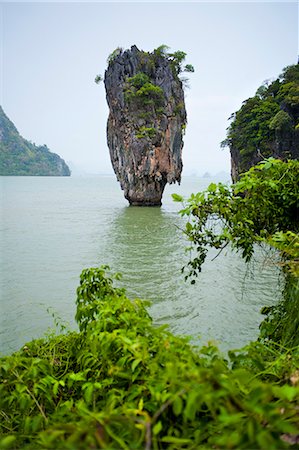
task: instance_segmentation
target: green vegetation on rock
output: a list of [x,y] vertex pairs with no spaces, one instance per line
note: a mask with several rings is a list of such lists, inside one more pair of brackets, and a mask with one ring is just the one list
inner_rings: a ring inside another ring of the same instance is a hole
[[[178,77],[183,72],[194,72],[194,68],[191,64],[183,65],[186,57],[186,53],[182,51],[177,51],[173,53],[169,53],[169,47],[165,45],[161,45],[151,53],[142,51],[140,59],[139,70],[134,76],[126,78],[123,91],[125,103],[126,107],[140,119],[146,121],[146,126],[136,127],[136,137],[139,139],[145,138],[154,139],[158,132],[153,125],[156,119],[161,119],[163,115],[168,113],[167,103],[168,99],[166,98],[162,87],[155,82],[155,71],[158,66],[163,60],[169,63],[173,75],[179,83],[189,81]],[[178,116],[184,114],[185,108],[184,101],[180,101],[174,108],[173,113]],[[122,53],[123,49],[117,48],[107,59],[108,64],[113,63],[116,57]],[[172,103],[175,98],[172,97]],[[101,80],[100,76],[96,77]]]
[[299,158],[299,64],[285,68],[279,78],[273,81],[266,81],[262,86],[257,89],[255,96],[245,101],[239,111],[238,111],[231,116],[232,121],[228,129],[227,138],[222,142],[222,146],[229,146],[231,153],[233,162],[236,169],[236,175],[232,174],[235,182],[239,174],[247,170],[261,160],[272,156],[286,159],[289,158]]
[[170,62],[171,60],[171,64],[174,74],[178,75],[183,72],[188,72],[192,73],[194,72],[194,68],[192,64],[188,64],[184,66],[183,64],[186,58],[187,54],[186,52],[179,50],[172,53],[169,52],[169,46],[162,44],[162,45],[155,49],[153,53],[154,57],[167,58]]
[[28,141],[21,136],[14,125],[8,118],[0,106],[0,175],[14,175],[49,176],[70,176],[70,171],[64,160],[60,158],[57,154],[50,152],[46,145],[38,146]]
[[163,91],[160,87],[151,82],[149,76],[144,73],[140,72],[135,75],[135,76],[127,78],[126,83],[124,90],[124,96],[126,101],[137,111],[140,109],[145,110],[143,109],[147,107],[151,107],[155,109],[163,107],[165,101]]
[[107,64],[111,63],[117,56],[123,52],[123,48],[122,47],[118,47],[108,56],[107,60]]
[[149,139],[151,139],[155,137],[157,133],[156,129],[152,127],[145,127],[143,126],[139,128],[137,133],[136,136],[136,137],[140,139],[145,137],[149,137]]

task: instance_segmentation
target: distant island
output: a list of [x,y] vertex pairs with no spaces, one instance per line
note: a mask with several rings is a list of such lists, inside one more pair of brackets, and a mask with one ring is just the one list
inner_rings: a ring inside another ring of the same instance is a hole
[[0,105],[0,176],[70,176],[71,172],[68,166],[62,158],[56,154],[51,152],[46,145],[38,146],[28,141],[21,136],[15,126],[5,114]]

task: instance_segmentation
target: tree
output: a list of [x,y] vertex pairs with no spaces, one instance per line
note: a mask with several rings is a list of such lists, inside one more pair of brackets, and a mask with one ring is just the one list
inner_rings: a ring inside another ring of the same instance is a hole
[[168,51],[170,48],[170,47],[164,44],[163,44],[158,47],[158,48],[154,50],[154,53],[160,57],[167,57],[168,53]]
[[[154,55],[158,55],[159,57],[163,57],[168,59],[172,62],[172,66],[174,71],[178,75],[183,72],[186,72],[193,73],[195,70],[192,64],[187,64],[183,67],[183,62],[185,61],[187,54],[186,52],[179,50],[172,53],[169,52],[170,47],[166,45],[163,44],[156,49],[154,51]],[[187,78],[183,79],[183,83],[187,83],[188,79]]]

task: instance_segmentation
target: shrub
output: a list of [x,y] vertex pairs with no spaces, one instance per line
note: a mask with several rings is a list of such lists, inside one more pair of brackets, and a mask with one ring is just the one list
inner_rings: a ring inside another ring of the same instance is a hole
[[108,65],[114,61],[117,56],[123,52],[123,48],[122,47],[118,47],[108,56],[107,61],[107,63]]
[[157,133],[157,132],[155,128],[142,126],[143,127],[140,127],[136,135],[136,136],[138,139],[145,138],[149,138],[151,139],[155,137]]
[[138,299],[131,301],[126,297],[124,289],[114,288],[112,278],[107,273],[108,266],[97,269],[88,269],[82,272],[77,293],[77,319],[80,331],[33,341],[14,354],[1,359],[0,372],[1,448],[84,449],[88,448],[119,449],[170,449],[185,448],[278,449],[290,447],[289,442],[295,439],[299,424],[298,407],[299,389],[296,369],[299,360],[298,353],[290,353],[277,364],[273,383],[273,349],[258,344],[238,353],[231,353],[232,367],[212,345],[198,349],[191,346],[186,338],[175,337],[164,327],[154,327],[143,302]]
[[151,82],[149,77],[145,73],[139,72],[134,76],[127,79],[124,90],[124,94],[126,102],[132,107],[138,109],[138,107],[145,108],[149,106],[155,108],[161,108],[164,104],[165,100],[164,95],[162,88],[156,85]]

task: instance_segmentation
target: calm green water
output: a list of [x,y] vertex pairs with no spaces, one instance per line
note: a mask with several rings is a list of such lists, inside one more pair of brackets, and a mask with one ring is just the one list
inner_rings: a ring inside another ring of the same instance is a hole
[[259,313],[261,306],[271,304],[277,299],[279,278],[278,271],[270,260],[264,260],[264,255],[258,255],[250,272],[239,257],[229,252],[221,254],[215,261],[211,261],[213,254],[209,256],[196,285],[185,283],[180,272],[188,257],[184,251],[186,243],[180,230],[184,222],[177,213],[181,206],[171,201],[171,193],[176,192],[187,196],[192,192],[197,192],[209,184],[212,179],[185,178],[180,186],[168,186],[165,192],[162,208],[141,208],[128,206],[114,176],[97,176],[93,177],[1,177],[1,287],[0,352],[8,353],[21,347],[26,341],[42,336],[53,323],[52,315],[47,311],[49,307],[74,328],[75,293],[82,268],[109,264],[113,271],[123,272],[123,283],[129,296],[149,299],[153,302],[150,311],[156,324],[168,324],[176,334],[188,334],[196,341],[205,342],[210,339],[220,342],[223,349],[239,347],[256,337],[262,317]]

